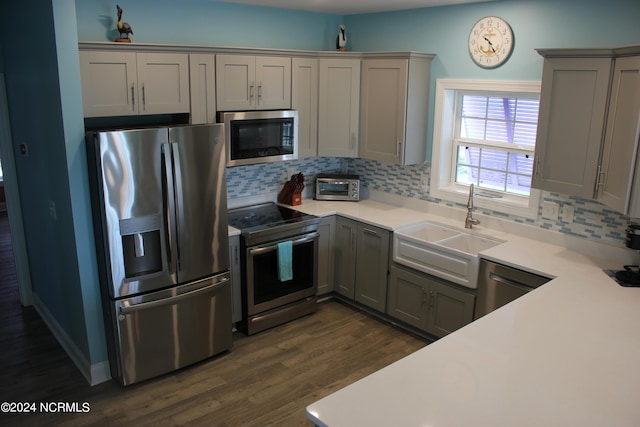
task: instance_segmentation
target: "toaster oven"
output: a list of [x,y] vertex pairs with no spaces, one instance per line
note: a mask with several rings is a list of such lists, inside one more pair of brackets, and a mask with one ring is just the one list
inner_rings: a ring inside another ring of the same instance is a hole
[[316,200],[351,201],[358,201],[360,197],[360,182],[359,175],[330,173],[325,173],[317,175],[316,182],[315,195]]

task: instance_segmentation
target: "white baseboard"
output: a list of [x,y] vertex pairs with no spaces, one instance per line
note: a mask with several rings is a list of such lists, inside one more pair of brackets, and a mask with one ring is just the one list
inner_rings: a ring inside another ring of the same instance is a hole
[[87,381],[92,386],[110,380],[111,378],[108,360],[91,365],[84,355],[78,348],[48,309],[39,299],[37,294],[33,293],[33,306],[44,322],[70,358]]

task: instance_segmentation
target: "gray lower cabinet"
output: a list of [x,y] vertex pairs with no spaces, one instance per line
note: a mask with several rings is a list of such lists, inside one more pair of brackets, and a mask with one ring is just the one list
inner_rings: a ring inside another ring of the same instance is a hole
[[336,223],[335,214],[327,217],[323,217],[319,225],[318,258],[318,284],[317,295],[325,294],[334,290],[334,262],[333,249],[335,245],[335,231]]
[[389,231],[374,226],[338,216],[336,220],[335,241],[335,290],[340,294],[381,312],[385,312],[386,304],[390,235]]
[[230,268],[232,287],[232,322],[236,323],[242,320],[241,287],[241,275],[240,252],[240,240],[238,235],[229,237]]
[[467,324],[472,322],[475,299],[475,293],[471,290],[464,290],[457,286],[417,271],[401,267],[393,264],[390,269],[387,308],[387,314],[412,326],[438,337],[442,337]]

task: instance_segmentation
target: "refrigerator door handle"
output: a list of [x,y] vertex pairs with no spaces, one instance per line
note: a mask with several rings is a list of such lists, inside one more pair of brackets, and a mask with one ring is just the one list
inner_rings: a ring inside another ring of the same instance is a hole
[[[183,190],[182,174],[183,172],[181,166],[180,151],[176,142],[171,142],[170,144],[172,153],[174,176],[174,197],[175,209],[173,209],[175,221],[176,230],[185,230],[185,224],[184,222],[185,214],[183,210],[185,205],[183,193],[182,188]],[[182,236],[178,236],[176,231],[176,238],[179,239],[184,237]],[[180,269],[180,265],[177,265],[178,269]]]
[[162,170],[165,184],[162,192],[163,202],[167,218],[167,236],[168,248],[167,253],[169,269],[171,274],[175,274],[177,270],[177,261],[178,257],[177,252],[176,223],[175,213],[176,209],[174,183],[172,147],[170,143],[163,143],[162,146],[163,165]]
[[138,303],[120,307],[118,314],[123,316],[130,313],[142,310],[154,308],[177,303],[182,300],[194,297],[199,294],[210,292],[215,288],[219,287],[229,281],[229,277],[221,277],[219,281],[210,285],[191,291],[181,294],[147,302]]

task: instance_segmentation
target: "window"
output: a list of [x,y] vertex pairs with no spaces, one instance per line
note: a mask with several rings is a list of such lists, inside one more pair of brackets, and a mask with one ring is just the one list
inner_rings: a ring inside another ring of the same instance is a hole
[[531,82],[464,81],[463,80],[438,80],[436,87],[436,106],[432,160],[432,173],[431,196],[438,198],[465,204],[469,186],[472,182],[476,187],[474,201],[477,206],[492,210],[534,218],[537,214],[539,193],[531,188],[538,113],[540,84]]

